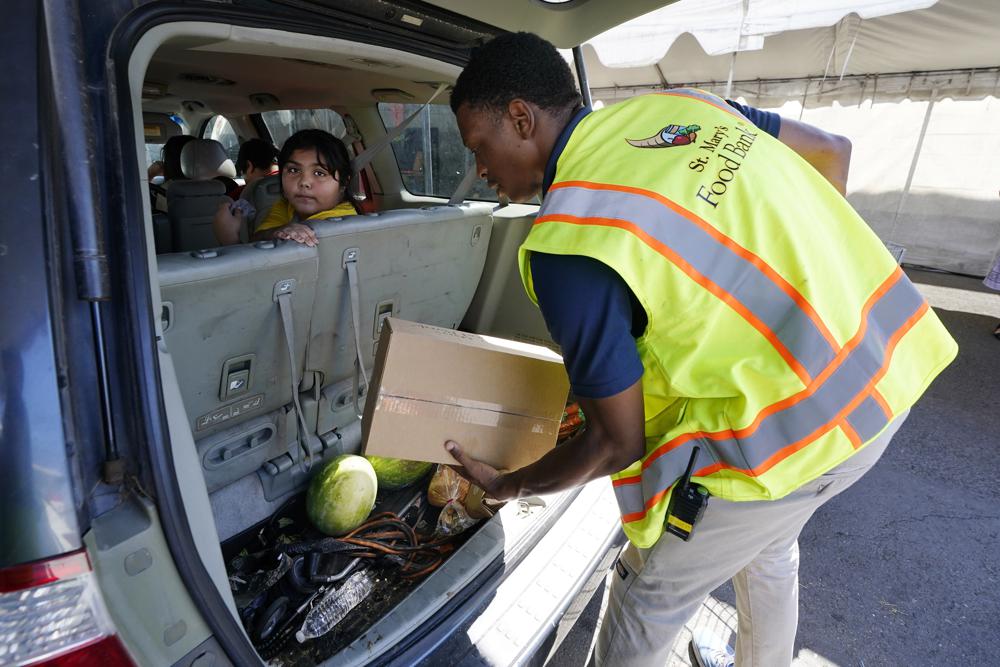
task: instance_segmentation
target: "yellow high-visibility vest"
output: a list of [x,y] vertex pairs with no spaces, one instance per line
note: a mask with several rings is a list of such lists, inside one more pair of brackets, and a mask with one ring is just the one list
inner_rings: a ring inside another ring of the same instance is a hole
[[536,302],[529,261],[531,252],[588,256],[607,264],[624,279],[644,309],[649,324],[636,344],[643,366],[646,455],[612,477],[626,535],[639,547],[649,547],[661,536],[671,487],[681,476],[695,446],[701,446],[694,478],[715,496],[734,501],[777,499],[845,461],[912,405],[958,352],[956,343],[874,233],[845,200],[816,170],[776,139],[756,128],[721,99],[700,90],[682,89],[638,97],[589,114],[576,127],[558,159],[555,178],[518,256],[522,278],[529,296]]

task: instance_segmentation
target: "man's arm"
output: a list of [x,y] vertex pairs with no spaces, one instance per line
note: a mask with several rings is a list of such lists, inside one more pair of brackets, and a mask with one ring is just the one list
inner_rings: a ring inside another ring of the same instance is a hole
[[583,432],[552,450],[535,463],[514,471],[503,473],[486,464],[467,457],[456,442],[447,442],[445,447],[464,469],[461,473],[486,491],[487,495],[501,500],[562,491],[619,471],[641,458],[645,453],[644,418],[642,384],[641,379],[623,391],[607,398],[593,399],[580,398],[579,402],[586,416],[587,426]]
[[838,190],[842,195],[846,195],[846,188],[852,148],[850,140],[843,136],[827,132],[811,125],[783,117],[781,121],[778,139],[806,160]]
[[725,102],[737,110],[758,128],[774,136],[806,160],[838,190],[842,195],[846,195],[846,185],[851,154],[851,142],[845,137],[824,131],[814,126],[787,118],[730,100]]
[[538,303],[552,338],[561,346],[572,389],[586,416],[587,426],[585,431],[525,468],[502,475],[491,467],[469,460],[458,451],[455,456],[468,470],[467,476],[491,494],[505,498],[563,490],[623,469],[645,454],[643,395],[641,385],[643,368],[634,339],[645,327],[645,319],[637,322],[631,292],[619,275],[609,267],[590,257],[553,255],[535,252],[530,259]]

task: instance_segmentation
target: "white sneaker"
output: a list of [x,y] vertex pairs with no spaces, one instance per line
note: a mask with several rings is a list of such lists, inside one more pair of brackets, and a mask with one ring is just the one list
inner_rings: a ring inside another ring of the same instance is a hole
[[702,629],[694,632],[690,643],[689,652],[694,659],[696,667],[734,667],[735,655],[734,650],[718,635],[706,630]]

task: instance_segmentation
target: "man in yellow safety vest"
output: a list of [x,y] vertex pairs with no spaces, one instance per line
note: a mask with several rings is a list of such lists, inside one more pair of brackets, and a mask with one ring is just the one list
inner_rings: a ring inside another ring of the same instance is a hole
[[[675,89],[633,98],[598,111],[584,109],[567,65],[552,45],[531,34],[500,36],[475,51],[450,97],[465,145],[475,153],[479,175],[514,202],[544,195],[534,226],[519,250],[520,272],[527,292],[540,308],[554,340],[561,346],[574,393],[587,416],[587,430],[528,467],[503,473],[466,457],[458,442],[445,445],[472,480],[500,499],[558,491],[610,474],[629,542],[610,577],[609,601],[592,660],[605,665],[665,665],[675,637],[711,589],[733,578],[739,617],[735,661],[742,665],[789,665],[797,621],[797,537],[815,509],[854,482],[875,463],[929,382],[956,356],[957,345],[882,244],[844,198],[850,149],[846,139],[693,89]],[[703,665],[733,664],[730,647],[697,637],[695,652]]]

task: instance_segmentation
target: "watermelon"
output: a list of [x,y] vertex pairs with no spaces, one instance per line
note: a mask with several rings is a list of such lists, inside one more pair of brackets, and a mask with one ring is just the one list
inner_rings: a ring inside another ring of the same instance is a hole
[[312,479],[307,492],[306,507],[308,517],[319,530],[329,535],[340,536],[362,525],[373,509],[378,488],[378,482],[373,467],[364,457],[345,454],[332,459],[319,470]]
[[375,456],[366,456],[372,465],[375,471],[380,489],[393,490],[402,488],[415,482],[428,473],[434,464],[429,462],[413,461]]

